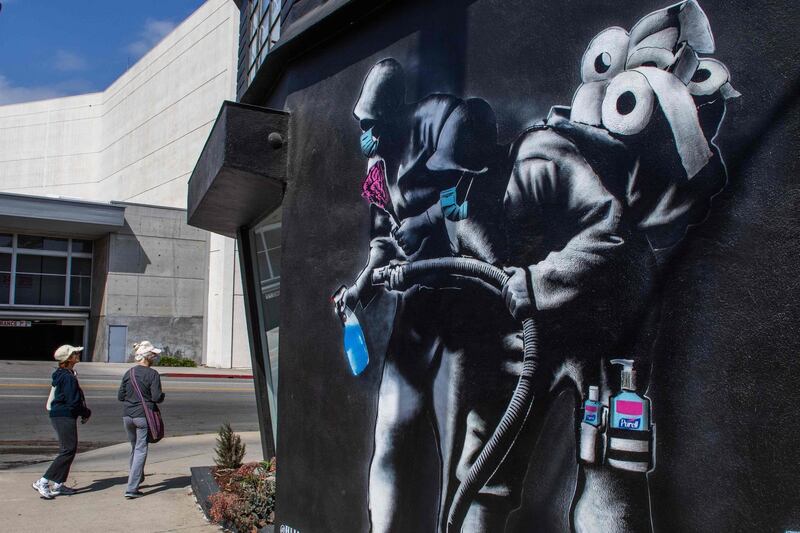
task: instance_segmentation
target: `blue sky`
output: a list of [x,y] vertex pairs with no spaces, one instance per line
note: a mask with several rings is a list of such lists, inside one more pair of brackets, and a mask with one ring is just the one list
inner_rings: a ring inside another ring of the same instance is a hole
[[104,90],[131,65],[202,4],[204,0],[0,0],[0,105]]

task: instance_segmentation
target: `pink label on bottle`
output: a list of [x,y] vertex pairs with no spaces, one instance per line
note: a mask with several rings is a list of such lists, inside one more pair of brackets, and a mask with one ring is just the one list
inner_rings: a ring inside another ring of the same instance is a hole
[[627,415],[638,416],[643,414],[643,407],[642,403],[632,401],[618,400],[616,403],[616,409],[617,413]]
[[587,405],[586,404],[585,409],[587,412],[591,412],[593,413],[597,411],[597,407],[592,405]]

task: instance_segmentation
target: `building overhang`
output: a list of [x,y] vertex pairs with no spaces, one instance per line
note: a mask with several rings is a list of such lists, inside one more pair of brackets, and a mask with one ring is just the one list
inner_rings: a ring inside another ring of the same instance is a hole
[[58,235],[80,236],[90,238],[97,238],[120,229],[124,226],[125,207],[108,203],[95,202],[59,197],[32,196],[9,193],[0,193],[0,226],[3,230]]
[[234,238],[238,229],[251,223],[277,209],[280,205],[286,185],[289,117],[288,113],[260,107],[225,101],[222,106],[188,183],[187,220],[189,225]]

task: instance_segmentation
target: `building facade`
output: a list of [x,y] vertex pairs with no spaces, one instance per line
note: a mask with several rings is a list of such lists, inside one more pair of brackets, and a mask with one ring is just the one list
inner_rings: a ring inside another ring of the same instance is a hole
[[[280,5],[280,37],[274,45],[257,24],[240,33],[239,98],[223,105],[189,182],[189,223],[237,239],[256,382],[265,449],[278,452],[276,529],[307,532],[748,531],[800,529],[795,406],[798,380],[797,183],[798,108],[796,46],[797,10],[786,0],[765,6],[716,0],[596,2],[453,0],[302,0]],[[280,370],[275,381],[270,302],[274,262],[261,259],[281,216]],[[263,12],[264,2],[243,1],[243,21]]]
[[[131,343],[146,338],[174,353],[213,367],[251,366],[243,317],[243,301],[234,240],[186,226],[187,181],[215,119],[221,101],[235,97],[238,55],[239,9],[232,0],[209,0],[102,92],[0,107],[0,192],[12,211],[0,215],[11,240],[12,268],[41,270],[56,269],[62,278],[41,277],[50,287],[73,286],[63,280],[86,272],[85,260],[92,262],[91,293],[76,288],[75,298],[57,302],[44,292],[35,302],[25,294],[21,277],[10,279],[11,300],[0,304],[0,313],[35,328],[45,316],[71,324],[86,320],[70,338],[50,335],[47,343],[87,343],[86,357],[96,361],[117,361],[127,359]],[[124,213],[121,226],[98,232],[86,225],[69,229],[53,220],[51,224],[25,225],[31,214],[23,211],[25,202],[80,210],[81,206]],[[25,247],[29,235],[59,249],[45,251],[90,254],[56,259],[57,265],[29,266]],[[41,347],[31,357],[48,358],[48,350]],[[77,311],[76,298],[82,317],[56,318]],[[0,335],[16,335],[10,327],[0,330]]]

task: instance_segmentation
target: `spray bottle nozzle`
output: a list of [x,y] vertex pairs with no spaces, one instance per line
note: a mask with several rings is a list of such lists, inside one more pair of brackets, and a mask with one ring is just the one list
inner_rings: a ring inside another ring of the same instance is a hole
[[635,376],[633,366],[634,361],[630,359],[612,359],[610,364],[618,364],[622,366],[621,377],[621,388],[628,390],[635,390]]

